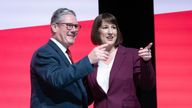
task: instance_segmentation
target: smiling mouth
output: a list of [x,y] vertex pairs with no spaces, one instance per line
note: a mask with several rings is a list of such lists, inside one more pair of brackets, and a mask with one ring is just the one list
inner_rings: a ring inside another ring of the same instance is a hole
[[68,35],[68,37],[73,38],[76,36],[74,35]]
[[67,32],[67,36],[71,37],[75,37],[77,34],[78,33],[73,33]]
[[108,40],[112,40],[113,38],[113,36],[108,36],[106,37]]

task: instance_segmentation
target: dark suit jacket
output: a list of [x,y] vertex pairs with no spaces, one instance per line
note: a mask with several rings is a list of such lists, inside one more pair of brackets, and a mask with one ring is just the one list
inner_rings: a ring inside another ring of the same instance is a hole
[[139,88],[144,90],[148,90],[153,88],[155,84],[155,75],[151,61],[145,62],[138,56],[138,50],[133,48],[126,48],[122,46],[119,46],[115,58],[110,74],[109,84],[109,88],[107,94],[106,94],[98,84],[96,79],[97,73],[97,65],[95,65],[94,72],[88,75],[87,79],[89,87],[93,96],[94,104],[94,108],[139,108],[141,107],[136,94],[136,89]]
[[37,50],[34,54],[32,58],[30,67],[31,81],[31,100],[30,107],[33,108],[87,108],[87,94],[85,89],[82,83],[81,79],[89,73],[93,71],[93,68],[89,61],[88,57],[87,56],[78,62],[72,65],[70,63],[66,57],[56,44],[50,40],[49,41],[49,42]]

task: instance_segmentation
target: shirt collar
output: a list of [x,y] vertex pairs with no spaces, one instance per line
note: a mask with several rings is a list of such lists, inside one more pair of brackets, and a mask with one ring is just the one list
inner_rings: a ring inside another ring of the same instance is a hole
[[55,39],[54,38],[50,38],[62,51],[65,55],[67,49],[59,42]]

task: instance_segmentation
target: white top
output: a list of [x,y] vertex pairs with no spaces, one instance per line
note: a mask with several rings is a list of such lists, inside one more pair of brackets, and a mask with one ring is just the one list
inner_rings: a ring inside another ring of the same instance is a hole
[[111,60],[110,64],[106,64],[102,61],[99,61],[98,64],[97,74],[97,78],[96,78],[99,85],[104,91],[106,93],[107,93],[109,86],[109,81],[110,73],[112,66],[112,65],[114,61],[115,56],[114,58],[113,56],[112,62]]
[[55,39],[54,38],[50,38],[61,50],[63,53],[64,55],[65,53],[65,55],[71,64],[72,64],[72,63],[67,53],[66,52],[67,49],[59,42]]

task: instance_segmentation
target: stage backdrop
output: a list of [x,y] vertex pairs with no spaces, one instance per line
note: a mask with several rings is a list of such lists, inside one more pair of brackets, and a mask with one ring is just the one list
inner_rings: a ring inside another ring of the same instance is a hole
[[[76,43],[72,48],[73,58],[77,61],[88,53],[93,46],[90,42],[90,31],[93,20],[98,13],[98,0],[83,0],[79,1],[75,0],[61,0],[57,1],[49,0],[0,0],[0,5],[0,55],[0,108],[29,108],[30,96],[30,83],[29,66],[32,54],[38,47],[47,42],[48,38],[50,38],[50,29],[48,25],[53,11],[58,8],[65,7],[76,10],[79,22],[83,26],[78,36]],[[155,24],[155,46],[156,56],[157,90],[157,102],[158,108],[192,108],[192,65],[192,19],[192,0],[154,0]]]
[[155,24],[155,39],[156,61],[157,84],[157,108],[192,108],[192,1],[190,0],[154,0]]
[[75,44],[71,49],[75,60],[76,61],[85,56],[90,50],[93,46],[90,40],[90,31],[93,19],[98,15],[98,1],[96,0],[36,0],[1,0],[0,3],[0,38],[0,99],[0,108],[29,108],[31,87],[30,86],[30,63],[31,57],[33,53],[36,49],[42,45],[47,42],[51,35],[49,25],[52,14],[57,8],[64,7],[72,9],[76,12],[79,23],[82,25],[82,29],[80,31]]

